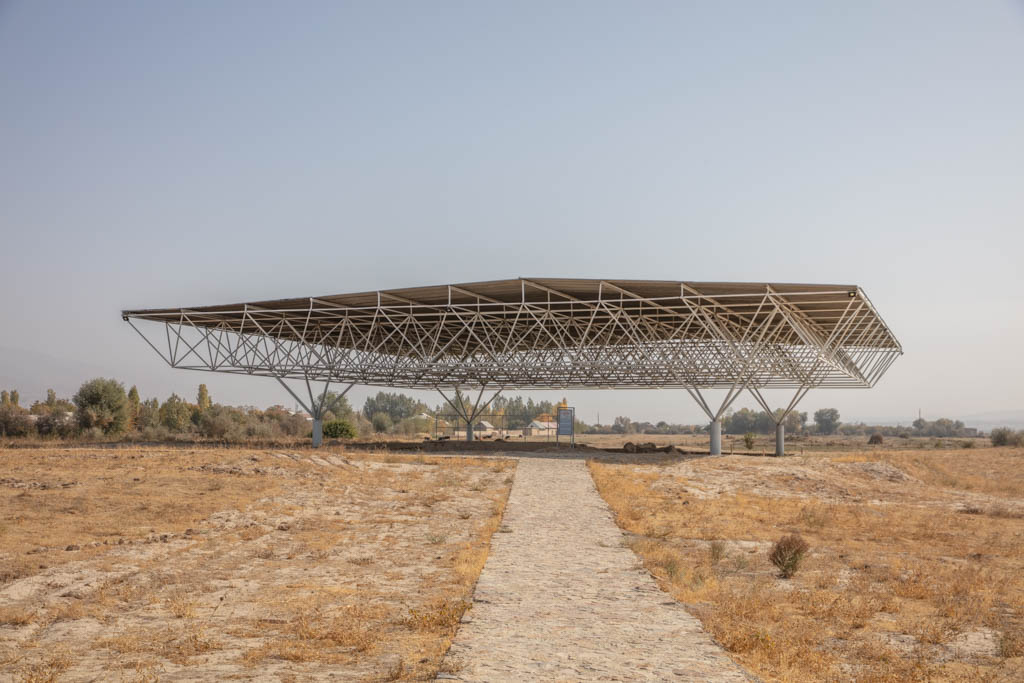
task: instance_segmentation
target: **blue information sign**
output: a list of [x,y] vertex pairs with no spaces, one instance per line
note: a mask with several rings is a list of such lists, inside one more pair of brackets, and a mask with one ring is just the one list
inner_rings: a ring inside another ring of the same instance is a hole
[[572,436],[574,424],[574,410],[570,408],[559,408],[557,414],[557,436]]

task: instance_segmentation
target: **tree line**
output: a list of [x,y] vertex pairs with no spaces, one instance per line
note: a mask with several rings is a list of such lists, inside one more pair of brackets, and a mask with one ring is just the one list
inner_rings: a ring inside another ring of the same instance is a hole
[[[788,434],[843,435],[847,436],[876,435],[907,438],[912,437],[963,437],[971,434],[962,421],[942,418],[932,421],[917,419],[909,426],[870,425],[862,422],[845,424],[836,408],[823,408],[813,412],[813,421],[808,423],[808,413],[792,411],[782,421]],[[671,424],[664,421],[656,423],[634,421],[625,416],[619,416],[609,425],[596,425],[589,427],[589,432],[607,434],[689,434],[705,432],[708,428],[706,424],[695,425]],[[728,434],[774,434],[783,410],[777,410],[772,414],[743,408],[735,411],[730,410],[722,417],[722,432]],[[1006,428],[1001,428],[999,439],[1013,443],[1012,429],[1010,438],[1002,436]]]
[[[262,410],[254,407],[222,405],[213,401],[206,385],[200,383],[193,402],[174,393],[162,401],[156,398],[142,399],[136,385],[128,388],[115,379],[97,378],[85,382],[71,399],[58,398],[54,390],[48,389],[46,400],[23,407],[18,390],[3,390],[0,394],[0,437],[84,438],[105,439],[127,436],[148,440],[161,440],[189,435],[231,441],[309,436],[312,428],[308,416],[292,412],[279,405]],[[329,437],[368,437],[375,434],[410,436],[434,431],[434,414],[451,423],[454,411],[443,402],[432,409],[426,404],[402,393],[381,391],[366,399],[361,410],[355,411],[345,397],[329,391],[325,403],[333,408],[324,415],[325,435]],[[510,429],[520,429],[539,417],[550,416],[556,408],[550,401],[536,402],[529,398],[499,396],[488,409],[487,418]],[[473,406],[466,397],[467,409]]]
[[[29,408],[21,407],[17,391],[0,392],[0,435],[9,437],[110,438],[129,435],[148,440],[161,440],[182,435],[195,435],[214,439],[235,440],[306,436],[311,430],[304,416],[295,414],[281,406],[273,406],[265,410],[249,407],[234,407],[214,403],[205,384],[199,384],[194,403],[174,393],[162,402],[156,398],[142,399],[136,385],[126,391],[123,384],[114,379],[96,378],[83,383],[71,400],[58,398],[52,389],[47,390],[47,400],[34,402]],[[335,410],[352,410],[345,404]]]
[[[108,438],[126,435],[148,440],[161,440],[190,435],[227,441],[304,437],[312,433],[308,416],[294,413],[279,405],[264,409],[222,405],[213,401],[205,384],[199,384],[194,402],[172,393],[164,402],[152,397],[142,401],[136,385],[127,389],[115,379],[97,378],[85,382],[71,399],[60,398],[49,388],[45,400],[23,407],[18,390],[0,390],[0,437]],[[432,407],[403,393],[381,391],[366,399],[360,411],[354,411],[347,399],[329,391],[326,403],[334,407],[324,417],[327,437],[368,437],[375,434],[409,436],[433,432],[436,416],[450,424],[455,423],[453,407],[444,402]],[[808,423],[808,413],[793,411],[782,420],[789,434],[864,435],[895,437],[962,437],[968,433],[962,421],[943,418],[932,421],[917,419],[909,426],[885,426],[842,422],[836,408],[823,408],[813,412],[813,422]],[[507,429],[521,429],[538,419],[555,419],[556,403],[504,395],[496,397],[482,418]],[[691,434],[706,431],[708,426],[638,421],[619,415],[610,425],[576,423],[577,433],[634,434]],[[781,410],[773,414],[744,408],[728,412],[723,418],[723,432],[730,434],[774,434]],[[1024,433],[1001,428],[991,432],[995,445],[1024,445]],[[467,411],[472,408],[473,399],[462,396]]]

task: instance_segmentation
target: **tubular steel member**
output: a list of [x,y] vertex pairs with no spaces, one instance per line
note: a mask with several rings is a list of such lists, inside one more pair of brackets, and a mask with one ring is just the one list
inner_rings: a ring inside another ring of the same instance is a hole
[[473,423],[500,394],[502,390],[499,388],[482,406],[480,403],[484,393],[485,387],[481,386],[480,391],[472,409],[468,410],[462,396],[461,390],[457,387],[455,389],[455,398],[449,399],[440,388],[436,388],[438,392],[453,409],[458,416],[466,420],[466,441],[474,441],[474,432]]
[[727,393],[722,403],[717,411],[712,412],[708,404],[700,390],[695,388],[688,391],[698,404],[710,418],[709,431],[710,440],[709,447],[709,455],[721,455],[721,437],[722,419],[729,407],[741,393],[743,387],[736,388],[735,384]]
[[785,455],[785,430],[784,421],[807,393],[811,387],[803,387],[797,390],[797,391],[786,408],[776,411],[772,411],[768,403],[757,388],[752,387],[748,388],[751,394],[765,411],[773,420],[776,426],[776,446],[775,453],[776,457],[781,457]]
[[323,431],[323,416],[332,410],[355,384],[350,384],[328,404],[326,403],[330,381],[326,382],[319,400],[314,397],[311,384],[307,380],[306,385],[310,400],[308,405],[286,384],[282,378],[278,377],[278,381],[288,392],[312,417],[312,444],[314,448],[318,448],[322,445]]
[[[718,420],[743,389],[872,388],[903,350],[862,290],[854,285],[833,285],[519,278],[507,280],[213,306],[122,311],[122,316],[171,367],[298,380],[306,382],[310,403],[301,402],[313,418],[314,435],[322,431],[323,406],[316,401],[310,384],[317,382],[432,390],[495,387],[507,389],[624,388],[685,388],[713,422]],[[728,389],[721,408],[712,411],[699,392],[710,389]],[[460,416],[468,417],[467,438],[472,438],[473,411],[453,406]]]

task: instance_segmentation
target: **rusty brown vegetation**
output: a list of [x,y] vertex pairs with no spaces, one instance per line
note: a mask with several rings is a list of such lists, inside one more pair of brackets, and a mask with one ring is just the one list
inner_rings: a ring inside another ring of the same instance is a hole
[[490,536],[498,527],[510,484],[511,461],[338,451],[136,448],[111,450],[84,449],[0,450],[4,471],[0,491],[0,678],[35,681],[71,678],[154,680],[171,675],[210,680],[313,674],[327,667],[351,680],[420,679],[435,675],[487,556]]
[[[870,451],[777,459],[737,456],[651,464],[589,463],[596,483],[629,536],[632,547],[665,590],[687,605],[717,640],[740,662],[767,680],[1022,680],[1024,673],[1024,453],[1021,449],[973,449],[956,451]],[[771,545],[787,534],[801,534],[811,546],[799,571],[787,581],[769,561]]]

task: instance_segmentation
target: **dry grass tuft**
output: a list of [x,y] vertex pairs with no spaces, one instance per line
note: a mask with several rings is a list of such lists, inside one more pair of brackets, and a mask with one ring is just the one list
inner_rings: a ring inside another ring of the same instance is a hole
[[0,607],[0,625],[5,626],[25,626],[35,622],[35,615],[33,611],[23,607],[11,606]]
[[179,590],[173,593],[166,601],[167,608],[174,617],[180,619],[190,619],[195,617],[196,609],[196,602],[188,593]]
[[409,614],[404,623],[410,628],[428,631],[451,628],[458,624],[470,604],[467,600],[450,600],[441,598],[433,601],[420,609],[409,608]]
[[43,660],[26,665],[16,671],[14,679],[22,683],[56,683],[71,666],[72,660],[71,656],[64,651],[47,657]]

